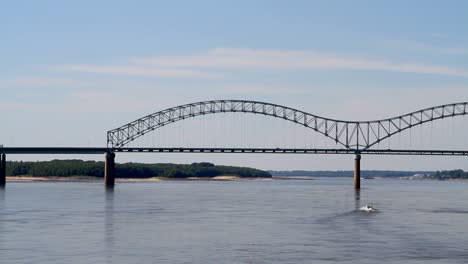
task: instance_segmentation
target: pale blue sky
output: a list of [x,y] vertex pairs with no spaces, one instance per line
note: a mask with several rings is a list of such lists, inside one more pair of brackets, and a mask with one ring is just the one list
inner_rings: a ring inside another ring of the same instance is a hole
[[[10,1],[2,3],[0,10],[0,108],[1,114],[0,144],[12,146],[33,145],[73,146],[104,145],[106,131],[144,115],[168,107],[195,101],[215,99],[252,99],[282,104],[325,116],[346,119],[371,119],[387,117],[428,106],[468,100],[468,1],[130,1],[82,1]],[[144,161],[189,162],[197,160],[213,160],[218,163],[255,166],[267,169],[347,169],[352,157],[282,157],[202,156],[138,156],[120,155],[118,161]],[[468,144],[460,144],[468,119],[460,119],[453,123],[446,121],[429,137],[426,129],[417,147],[435,147],[468,148]],[[420,158],[416,164],[404,158],[368,158],[374,161],[366,168],[389,169],[395,164],[404,169],[468,168],[466,159]],[[309,131],[293,131],[289,128],[276,127],[271,133],[282,133],[278,137],[305,137]],[[179,131],[198,129],[201,123],[178,124]],[[259,130],[250,135],[253,141],[263,137]],[[263,126],[270,129],[278,124],[268,119]],[[14,159],[41,159],[45,157],[18,157]],[[400,144],[390,147],[405,147],[401,137]],[[173,145],[182,144],[172,137]],[[202,144],[193,138],[191,144]],[[228,122],[239,122],[231,118]]]

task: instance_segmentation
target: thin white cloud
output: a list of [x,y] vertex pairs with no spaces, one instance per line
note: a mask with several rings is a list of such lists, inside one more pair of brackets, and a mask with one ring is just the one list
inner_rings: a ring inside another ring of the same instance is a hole
[[215,79],[220,77],[220,75],[215,73],[205,72],[197,70],[187,69],[176,69],[156,67],[151,67],[139,65],[125,65],[121,66],[105,65],[63,65],[53,68],[61,71],[72,72],[77,72],[114,75],[133,76],[163,77],[172,78],[198,78]]
[[387,47],[400,50],[402,49],[408,51],[420,53],[435,54],[439,55],[460,56],[464,56],[468,55],[468,48],[461,46],[455,46],[447,47],[437,46],[430,44],[422,42],[407,40],[386,40],[382,45],[389,46]]
[[383,71],[443,75],[468,77],[468,70],[455,68],[447,66],[407,62],[399,63],[382,60],[344,56],[308,51],[275,50],[245,49],[220,48],[211,50],[205,54],[186,56],[164,56],[148,58],[133,58],[131,62],[140,65],[148,65],[160,67],[185,68],[206,68],[229,69],[266,69],[289,70],[308,69],[312,70],[316,69],[329,70],[360,70]]
[[155,100],[153,96],[141,97],[138,95],[134,95],[130,92],[123,94],[121,93],[85,90],[75,90],[69,92],[59,100],[52,102],[40,102],[42,101],[33,102],[21,99],[13,101],[0,100],[0,110],[28,112],[35,113],[60,113],[64,114],[97,113],[144,113],[153,109],[155,105],[159,105],[163,102],[166,103],[176,103],[165,98]]
[[0,84],[5,85],[13,85],[16,87],[50,87],[65,86],[74,85],[82,82],[77,80],[65,78],[47,77],[21,77],[21,78],[2,80],[0,80]]
[[356,57],[346,56],[310,51],[278,50],[260,49],[217,48],[201,54],[177,56],[165,56],[133,58],[125,65],[117,66],[113,65],[65,65],[56,67],[62,71],[138,76],[148,76],[178,78],[221,78],[220,70],[250,70],[254,69],[265,70],[343,70],[376,71],[444,75],[449,76],[468,77],[468,70],[449,66],[412,62],[394,62],[386,60]]

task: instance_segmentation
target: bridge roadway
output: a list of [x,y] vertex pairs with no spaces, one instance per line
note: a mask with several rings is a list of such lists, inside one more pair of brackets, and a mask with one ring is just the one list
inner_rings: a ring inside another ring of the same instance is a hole
[[353,154],[378,155],[418,155],[441,156],[468,156],[468,150],[410,150],[388,149],[368,149],[359,151],[348,149],[328,149],[306,148],[179,148],[171,147],[149,148],[143,148],[121,147],[117,148],[97,147],[4,147],[0,148],[0,154],[104,154],[108,152],[131,153],[228,153],[261,154]]
[[5,186],[6,180],[6,154],[105,154],[105,161],[104,180],[106,186],[111,187],[115,185],[115,153],[192,153],[221,154],[219,153],[246,154],[355,154],[354,173],[354,189],[360,189],[360,166],[361,154],[372,155],[421,155],[444,156],[468,156],[468,151],[462,150],[406,150],[384,149],[366,149],[362,150],[342,149],[318,149],[296,148],[171,148],[167,147],[163,148],[143,148],[121,147],[108,148],[104,147],[0,147],[0,187]]

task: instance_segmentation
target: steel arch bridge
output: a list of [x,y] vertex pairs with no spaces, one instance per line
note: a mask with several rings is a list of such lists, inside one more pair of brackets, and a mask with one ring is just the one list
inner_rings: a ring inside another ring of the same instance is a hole
[[[361,154],[386,155],[426,155],[449,156],[468,156],[468,150],[397,150],[393,149],[381,150],[372,147],[382,141],[404,131],[423,124],[445,118],[467,115],[467,102],[449,104],[432,107],[412,112],[407,114],[385,119],[368,121],[350,121],[327,118],[312,114],[292,108],[270,103],[245,100],[217,100],[192,103],[166,109],[146,116],[107,132],[107,147],[4,147],[0,144],[0,188],[4,187],[6,180],[6,154],[97,154],[101,153],[105,154],[104,182],[107,187],[115,186],[115,152],[186,153],[260,153],[297,154],[354,154],[354,186],[356,190],[360,189]],[[197,116],[229,112],[258,114],[282,119],[308,128],[333,140],[345,148],[327,149],[301,149],[293,148],[289,149],[271,148],[138,148],[124,147],[130,142],[150,132],[172,123]]]
[[396,134],[422,124],[445,118],[466,115],[468,102],[456,103],[436,106],[412,112],[407,114],[385,119],[368,121],[350,121],[327,118],[285,106],[264,102],[245,100],[214,100],[198,102],[177,106],[153,113],[107,132],[107,145],[109,149],[121,147],[150,132],[172,123],[201,115],[232,112],[258,114],[283,119],[311,129],[333,140],[347,149],[358,152],[369,149],[380,142]]

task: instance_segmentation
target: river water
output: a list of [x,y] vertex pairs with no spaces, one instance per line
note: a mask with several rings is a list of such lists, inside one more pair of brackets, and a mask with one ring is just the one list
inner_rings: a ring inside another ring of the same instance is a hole
[[[107,190],[98,182],[9,182],[5,190],[0,190],[0,263],[223,263],[468,263],[468,182],[417,180],[362,180],[363,189],[357,195],[352,188],[352,178],[343,179],[290,180],[210,181],[119,182],[113,191]],[[371,202],[380,212],[366,213],[356,209]]]

